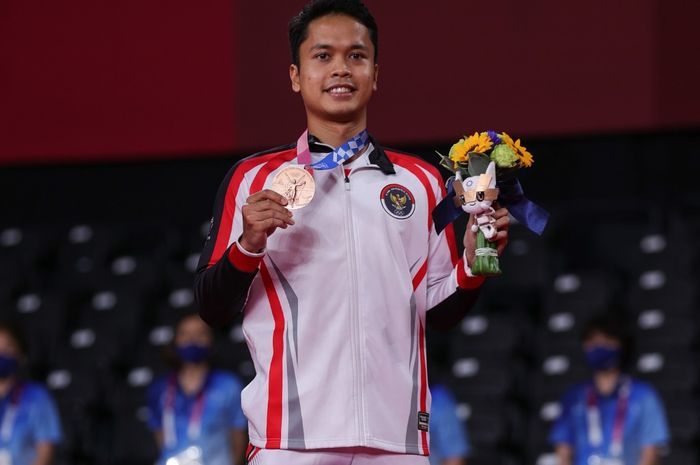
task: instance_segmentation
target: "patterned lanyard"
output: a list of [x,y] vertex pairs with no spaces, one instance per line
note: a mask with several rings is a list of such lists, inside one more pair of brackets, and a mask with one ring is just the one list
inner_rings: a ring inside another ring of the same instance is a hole
[[297,142],[297,160],[299,164],[304,165],[312,169],[325,170],[334,168],[359,153],[367,144],[369,140],[369,136],[367,128],[347,141],[339,147],[330,152],[320,161],[312,163],[311,154],[308,141],[308,128],[299,138]]
[[[175,402],[177,390],[177,378],[175,374],[169,378],[165,396],[165,402],[163,414],[164,440],[165,444],[170,447],[175,446],[177,442],[175,420]],[[199,438],[201,431],[201,421],[204,408],[204,401],[205,395],[209,382],[209,377],[208,375],[201,389],[197,395],[188,423],[187,435],[190,440],[195,440]]]
[[9,404],[3,416],[2,422],[0,425],[0,437],[3,445],[8,445],[11,439],[15,423],[18,408],[23,391],[23,387],[21,384],[13,388],[11,392]]
[[[629,400],[631,381],[627,377],[622,383],[620,387],[616,408],[612,436],[612,441],[610,447],[610,454],[614,457],[618,457],[622,456],[623,450],[624,426]],[[590,387],[587,391],[587,408],[588,440],[590,445],[595,448],[599,448],[603,440],[603,436],[600,410],[598,404],[598,400],[593,387]]]

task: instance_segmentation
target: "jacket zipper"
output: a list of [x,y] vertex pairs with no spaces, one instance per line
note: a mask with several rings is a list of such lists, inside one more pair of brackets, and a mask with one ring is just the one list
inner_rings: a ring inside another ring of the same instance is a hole
[[354,227],[352,213],[352,209],[350,193],[350,184],[349,175],[343,171],[344,177],[344,185],[346,193],[346,213],[347,217],[346,226],[346,232],[348,252],[350,263],[350,277],[351,293],[350,297],[352,338],[354,347],[353,354],[353,362],[356,372],[355,388],[357,397],[359,401],[358,416],[358,435],[362,446],[366,445],[365,430],[364,391],[363,393],[364,379],[362,357],[361,353],[362,349],[361,332],[361,324],[358,305],[358,295],[357,264],[355,252]]

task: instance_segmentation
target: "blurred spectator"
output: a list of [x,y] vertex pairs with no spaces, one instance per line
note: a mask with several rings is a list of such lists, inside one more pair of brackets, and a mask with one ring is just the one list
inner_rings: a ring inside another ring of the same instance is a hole
[[20,330],[11,324],[0,322],[0,464],[48,465],[53,458],[55,446],[62,439],[62,434],[58,412],[53,400],[44,386],[27,380],[20,376],[19,371],[27,352],[27,348]]
[[232,373],[211,369],[209,359],[214,336],[210,328],[195,313],[182,318],[176,327],[174,341],[174,363],[176,368],[174,372],[154,381],[149,390],[150,426],[154,432],[161,451],[159,464],[164,465],[237,465],[242,463],[246,441],[245,430],[247,423],[240,404],[241,383]]
[[591,319],[584,329],[582,340],[586,361],[592,372],[592,379],[575,386],[566,393],[561,402],[562,410],[550,433],[550,441],[555,447],[560,465],[650,465],[658,463],[660,450],[669,440],[667,423],[662,402],[653,387],[646,383],[631,378],[623,369],[630,352],[630,342],[619,320],[608,316],[601,316]]
[[444,333],[437,333],[429,332],[427,340],[428,344],[428,369],[429,384],[432,401],[429,421],[430,441],[430,465],[465,465],[470,448],[464,423],[457,415],[457,405],[453,395],[448,386],[451,371],[450,340]]
[[469,446],[466,431],[464,425],[457,415],[454,397],[446,386],[441,384],[430,385],[432,400],[430,422],[430,465],[465,465],[469,450]]

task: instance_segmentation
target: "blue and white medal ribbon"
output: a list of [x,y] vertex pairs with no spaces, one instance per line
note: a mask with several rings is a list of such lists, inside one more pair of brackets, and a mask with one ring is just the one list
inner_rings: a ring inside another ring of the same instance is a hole
[[298,163],[313,169],[324,170],[332,169],[343,163],[357,154],[369,143],[369,135],[366,129],[361,132],[350,139],[343,144],[326,155],[322,160],[312,163],[308,140],[308,128],[299,138],[297,142],[297,159]]

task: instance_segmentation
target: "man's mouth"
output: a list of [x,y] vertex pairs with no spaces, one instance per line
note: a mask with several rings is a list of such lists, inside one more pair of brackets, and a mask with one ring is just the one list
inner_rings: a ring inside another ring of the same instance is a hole
[[332,86],[326,89],[326,92],[330,93],[332,95],[342,96],[343,95],[348,95],[355,91],[355,88],[351,86],[347,85],[335,85],[337,86]]

